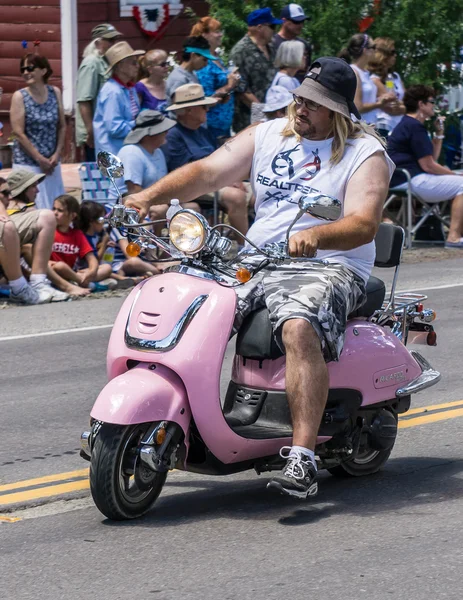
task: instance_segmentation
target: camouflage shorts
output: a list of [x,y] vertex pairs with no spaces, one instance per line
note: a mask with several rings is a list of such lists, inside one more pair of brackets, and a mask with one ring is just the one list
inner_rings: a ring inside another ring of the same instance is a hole
[[326,264],[293,262],[279,266],[275,271],[262,271],[246,284],[236,288],[237,298],[237,312],[235,317],[234,330],[238,330],[246,316],[251,312],[266,305],[268,309],[275,338],[283,352],[282,327],[286,320],[298,318],[307,320],[313,327],[320,339],[325,361],[338,360],[343,346],[345,329],[348,315],[364,303],[366,298],[365,285],[362,279],[347,268],[337,263]]

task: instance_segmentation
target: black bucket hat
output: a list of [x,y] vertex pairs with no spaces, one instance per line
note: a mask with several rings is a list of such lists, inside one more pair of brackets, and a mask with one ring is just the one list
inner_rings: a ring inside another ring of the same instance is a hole
[[361,121],[361,116],[357,108],[354,103],[355,94],[357,86],[357,79],[354,71],[347,62],[342,59],[334,57],[322,57],[312,63],[301,85],[297,88],[293,90],[294,94],[313,101],[345,116],[350,119],[354,116]]

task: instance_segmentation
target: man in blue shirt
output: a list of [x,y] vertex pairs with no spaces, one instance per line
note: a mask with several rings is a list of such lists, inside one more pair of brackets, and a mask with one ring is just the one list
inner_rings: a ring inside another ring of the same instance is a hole
[[[177,88],[173,97],[173,103],[168,109],[177,115],[177,125],[168,131],[166,144],[161,148],[166,158],[168,170],[172,171],[188,163],[207,157],[216,150],[216,142],[205,126],[208,107],[214,105],[218,102],[218,98],[205,97],[203,87],[198,84],[186,84]],[[241,182],[232,186],[228,186],[219,190],[219,202],[224,208],[228,215],[230,224],[244,234],[248,231],[247,202],[249,194]]]
[[135,120],[140,110],[139,98],[134,86],[138,74],[139,66],[137,57],[146,53],[142,50],[134,51],[127,42],[119,42],[110,48],[104,55],[109,64],[108,70],[112,70],[111,78],[106,82],[99,93],[93,121],[93,127],[96,155],[101,150],[117,154],[123,145],[125,137],[129,134],[135,125]]

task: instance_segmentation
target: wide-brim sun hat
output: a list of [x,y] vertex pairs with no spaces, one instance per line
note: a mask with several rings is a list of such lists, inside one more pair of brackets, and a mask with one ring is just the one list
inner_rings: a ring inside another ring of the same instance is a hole
[[26,169],[15,169],[7,176],[7,181],[12,198],[16,197],[31,186],[42,181],[47,176],[43,173],[37,174]]
[[141,56],[145,54],[145,50],[134,50],[126,41],[122,41],[115,44],[107,50],[104,56],[109,65],[109,66],[105,73],[109,73],[118,63],[127,58],[132,57]]
[[178,87],[173,94],[173,104],[167,107],[169,111],[173,111],[185,108],[196,106],[215,105],[219,100],[218,98],[206,97],[203,88],[200,84],[190,83]]
[[176,125],[176,121],[168,118],[159,111],[149,110],[144,110],[138,115],[134,129],[128,134],[124,140],[124,145],[131,144],[138,144],[145,136],[153,136],[161,134],[167,131]]
[[357,85],[357,79],[354,71],[350,65],[342,59],[335,57],[323,57],[312,63],[301,85],[292,91],[295,95],[310,100],[346,117],[352,120],[352,114],[356,119],[361,120],[361,116],[354,102]]

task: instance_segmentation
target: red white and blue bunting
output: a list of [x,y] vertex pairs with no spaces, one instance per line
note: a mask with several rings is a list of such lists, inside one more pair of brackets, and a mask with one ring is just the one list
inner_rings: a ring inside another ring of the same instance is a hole
[[156,38],[161,37],[170,20],[177,15],[183,10],[183,5],[178,2],[169,2],[155,1],[148,3],[144,2],[132,7],[132,13],[142,31],[147,35]]

